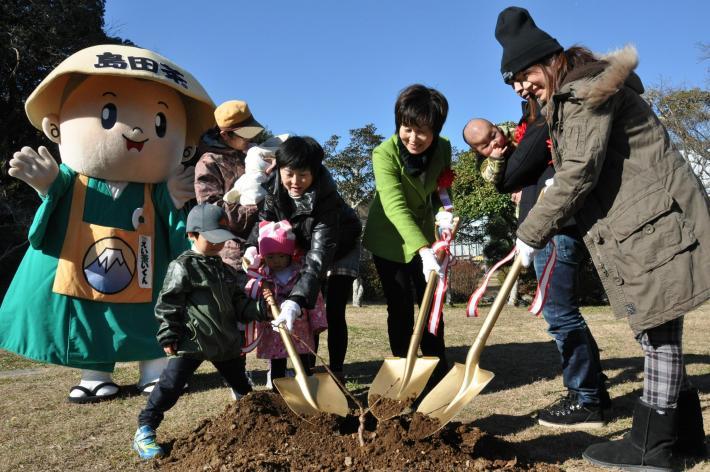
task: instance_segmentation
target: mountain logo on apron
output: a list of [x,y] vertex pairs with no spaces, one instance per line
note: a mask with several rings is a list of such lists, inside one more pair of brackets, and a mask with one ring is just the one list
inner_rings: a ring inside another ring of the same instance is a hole
[[115,294],[125,289],[130,283],[135,273],[136,259],[134,251],[128,244],[118,237],[107,237],[99,240],[91,246],[84,257],[83,266],[84,275],[88,284],[97,291],[106,294]]

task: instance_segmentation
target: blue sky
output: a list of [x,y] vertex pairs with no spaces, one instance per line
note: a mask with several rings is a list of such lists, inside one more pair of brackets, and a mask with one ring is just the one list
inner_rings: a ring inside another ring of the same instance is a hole
[[[372,122],[385,137],[394,132],[393,106],[399,90],[416,81],[439,89],[449,99],[450,111],[443,132],[457,148],[465,147],[459,133],[468,118],[479,116],[495,121],[516,120],[520,111],[519,100],[501,80],[499,71],[501,48],[493,36],[497,14],[511,2],[467,0],[413,1],[375,0],[225,1],[107,0],[105,22],[106,30],[168,57],[198,77],[216,103],[235,98],[247,100],[256,118],[277,134],[286,132],[313,136],[322,142],[333,134],[347,136],[348,130]],[[710,9],[709,1],[573,1],[549,0],[512,3],[529,9],[537,24],[566,47],[579,43],[603,53],[632,42],[640,52],[639,74],[647,85],[708,86],[710,60],[702,61],[698,42],[710,43],[707,25]]]

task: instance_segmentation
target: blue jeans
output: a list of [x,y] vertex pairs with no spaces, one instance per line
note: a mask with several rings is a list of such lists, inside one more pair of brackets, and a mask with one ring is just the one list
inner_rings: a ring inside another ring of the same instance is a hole
[[[557,252],[557,258],[550,282],[547,299],[543,308],[543,315],[548,325],[548,332],[555,341],[560,353],[563,373],[563,384],[569,391],[574,392],[582,403],[597,405],[601,403],[605,406],[608,402],[608,396],[604,383],[605,377],[601,369],[598,347],[579,309],[577,299],[578,270],[584,255],[584,247],[582,241],[566,235],[558,235],[553,238]],[[539,279],[552,250],[552,244],[548,243],[546,247],[535,255],[534,262],[535,271]]]

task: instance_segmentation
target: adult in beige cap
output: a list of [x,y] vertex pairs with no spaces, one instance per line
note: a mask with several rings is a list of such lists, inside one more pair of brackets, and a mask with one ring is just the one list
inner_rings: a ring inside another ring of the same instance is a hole
[[192,75],[168,59],[146,49],[120,45],[102,45],[85,48],[68,57],[41,82],[26,101],[26,112],[33,125],[44,132],[48,139],[58,145],[62,163],[59,167],[47,148],[23,148],[11,158],[9,174],[33,186],[42,200],[29,233],[29,248],[0,307],[0,347],[35,360],[82,369],[81,382],[70,389],[69,402],[86,403],[115,398],[119,388],[110,378],[116,361],[140,361],[139,391],[149,392],[162,371],[166,359],[155,337],[158,327],[154,314],[154,305],[169,262],[186,248],[184,202],[193,195],[192,174],[179,163],[193,156],[201,131],[210,125],[214,108],[212,100]]
[[221,134],[225,140],[236,137],[249,141],[259,135],[264,129],[262,125],[254,119],[248,105],[245,101],[237,100],[232,100],[223,103],[215,110],[214,114],[215,120]]
[[224,196],[233,188],[235,183],[245,172],[245,161],[246,153],[252,145],[252,141],[264,130],[263,126],[255,119],[247,103],[241,100],[229,100],[218,106],[213,113],[216,125],[203,136],[199,152],[201,156],[196,165],[194,187],[198,203],[212,203],[221,206],[227,215],[229,229],[239,238],[227,242],[220,254],[224,261],[240,271],[243,248],[243,241],[248,237],[257,218],[257,205],[243,205],[237,200],[230,202],[224,201]]

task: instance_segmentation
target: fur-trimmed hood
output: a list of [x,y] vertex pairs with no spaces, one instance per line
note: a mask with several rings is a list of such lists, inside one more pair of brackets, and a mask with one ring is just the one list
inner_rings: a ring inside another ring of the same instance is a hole
[[590,63],[570,72],[564,82],[570,83],[579,79],[588,78],[590,80],[583,80],[573,85],[575,97],[583,99],[588,107],[593,109],[598,107],[605,102],[624,85],[629,87],[641,95],[645,91],[640,78],[636,75],[634,71],[638,64],[638,55],[634,46],[630,45],[599,57],[599,62]]

